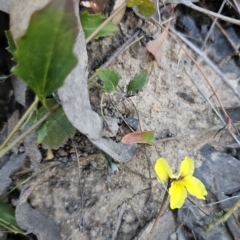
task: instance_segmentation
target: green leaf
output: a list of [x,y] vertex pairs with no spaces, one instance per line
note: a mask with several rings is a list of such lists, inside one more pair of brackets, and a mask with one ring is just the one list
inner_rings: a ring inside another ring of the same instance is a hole
[[[97,28],[99,26],[107,19],[100,14],[101,13],[94,14],[90,14],[86,11],[80,14],[80,18],[84,33],[85,33],[85,38],[88,38]],[[109,36],[113,34],[117,29],[117,27],[112,23],[110,22],[106,24],[95,37],[95,39],[98,39],[100,37]]]
[[33,14],[28,28],[25,34],[17,40],[17,48],[16,55],[17,65],[13,70],[13,72],[27,83],[30,88],[36,93],[40,101],[44,102],[45,97],[49,95],[57,89],[62,86],[64,81],[67,76],[76,65],[77,63],[77,59],[73,53],[73,48],[77,33],[77,19],[74,14],[73,0],[52,0],[46,7],[38,11]]
[[130,133],[126,135],[122,138],[121,142],[125,144],[142,143],[147,144],[154,145],[154,139],[155,141],[154,135],[154,131],[145,131],[141,132],[138,132]]
[[9,205],[5,203],[1,202],[0,203],[0,226],[1,226],[13,233],[16,234],[20,233],[25,235],[25,232],[21,229],[17,223],[15,216],[15,210]]
[[129,94],[133,94],[133,95],[138,93],[138,92],[143,90],[144,85],[146,84],[147,76],[147,71],[142,71],[142,72],[138,74],[128,83],[127,88],[127,93]]
[[47,128],[46,124],[42,124],[37,130],[38,137],[37,138],[37,144],[38,144],[42,143],[44,139],[47,135]]
[[8,43],[8,47],[6,49],[10,52],[13,57],[12,60],[16,61],[15,56],[14,56],[17,49],[17,48],[13,39],[11,32],[7,30],[6,32],[5,30],[5,34],[7,38]]
[[[63,144],[68,138],[73,136],[76,132],[76,130],[69,121],[64,112],[62,108],[60,108],[52,114],[37,130],[38,136],[37,142],[40,143],[46,148],[58,149],[59,147],[63,145]],[[46,99],[46,104],[49,109],[55,106],[58,103],[53,99],[48,99],[47,101]],[[43,107],[39,109],[38,118],[39,119],[44,115],[48,112],[47,111],[45,107]]]
[[136,7],[137,12],[144,17],[150,18],[148,17],[150,17],[155,13],[156,9],[156,5],[153,1],[149,0],[127,0],[127,6],[130,7]]
[[119,81],[121,77],[120,76],[116,71],[108,69],[97,69],[96,71],[101,80],[102,80],[104,84],[104,88],[108,93],[115,91]]

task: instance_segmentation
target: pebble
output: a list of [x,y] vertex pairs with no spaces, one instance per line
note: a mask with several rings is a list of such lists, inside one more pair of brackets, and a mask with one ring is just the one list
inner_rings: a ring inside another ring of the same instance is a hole
[[59,156],[64,157],[68,155],[68,153],[63,149],[59,149],[58,152]]
[[97,236],[97,232],[96,231],[92,229],[90,232],[91,237],[96,237]]

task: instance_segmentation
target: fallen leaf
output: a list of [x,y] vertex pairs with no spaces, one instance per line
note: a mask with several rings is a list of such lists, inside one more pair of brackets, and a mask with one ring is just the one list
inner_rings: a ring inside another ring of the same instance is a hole
[[143,132],[138,132],[130,133],[126,135],[122,138],[121,142],[125,144],[142,143],[147,144],[154,145],[154,131],[141,131]]
[[[162,49],[163,45],[168,33],[167,31],[162,31],[164,32],[160,33],[156,39],[152,41],[149,41],[146,46],[147,50],[153,55],[158,64],[158,66],[160,66],[162,54]],[[169,29],[171,20],[169,21],[167,26],[166,29],[167,30]]]
[[45,160],[52,160],[54,157],[54,155],[51,148],[48,148],[47,152],[47,156],[46,156]]
[[[90,14],[86,11],[80,14],[80,18],[83,29],[85,36],[85,38],[87,38],[107,19],[100,14],[101,13],[94,14]],[[98,39],[100,37],[109,36],[113,34],[117,29],[117,27],[111,22],[110,22],[104,26],[94,38],[94,39]]]

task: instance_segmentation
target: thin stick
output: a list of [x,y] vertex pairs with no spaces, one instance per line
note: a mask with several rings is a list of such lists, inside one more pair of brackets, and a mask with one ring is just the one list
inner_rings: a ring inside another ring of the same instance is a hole
[[37,105],[39,101],[39,100],[36,96],[35,100],[28,109],[22,117],[14,128],[3,143],[0,148],[0,150],[4,148],[12,138],[14,135],[18,130],[27,118],[29,115],[34,109]]
[[228,17],[222,15],[211,11],[200,7],[196,5],[195,5],[191,2],[188,0],[177,0],[177,3],[184,4],[184,5],[189,7],[200,12],[204,13],[208,15],[211,15],[225,21],[238,25],[240,25],[240,20],[238,20]]
[[125,208],[125,201],[122,205],[119,213],[117,222],[115,230],[112,237],[112,240],[115,240],[117,236],[117,234],[119,230],[122,218]]
[[157,218],[156,218],[151,230],[147,238],[147,240],[151,240],[153,234],[155,230],[159,223],[159,221],[161,217],[163,211],[167,202],[168,198],[168,192],[166,189],[164,196],[162,204],[158,213]]
[[[207,36],[206,36],[203,44],[201,50],[203,50],[208,39],[216,23],[218,19],[219,18],[215,18],[213,21],[209,31],[208,32]],[[218,12],[220,14],[224,6],[225,6],[226,0],[224,0],[222,3],[220,8]]]
[[11,143],[5,148],[2,150],[0,150],[0,158],[2,157],[7,153],[17,144],[24,138],[32,131],[35,129],[43,122],[52,114],[52,112],[56,111],[60,106],[59,104],[57,105],[50,110],[52,111],[47,113],[39,120],[23,133],[15,140]]
[[126,7],[126,2],[125,2],[111,14],[97,29],[86,39],[86,43],[88,43],[98,34],[100,30],[102,30],[104,26],[108,23],[120,12]]

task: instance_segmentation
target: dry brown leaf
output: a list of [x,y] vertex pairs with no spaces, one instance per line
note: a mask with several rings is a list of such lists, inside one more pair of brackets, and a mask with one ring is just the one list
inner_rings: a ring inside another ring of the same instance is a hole
[[[168,33],[166,32],[168,31],[162,31],[164,32],[160,33],[156,39],[152,41],[149,41],[146,46],[147,50],[153,55],[158,64],[159,67],[161,63],[162,49],[163,45]],[[166,29],[168,30],[170,26],[171,21],[169,21],[167,26]]]
[[52,149],[48,148],[47,152],[47,156],[46,156],[45,160],[52,160],[54,157],[54,153],[53,155]]

